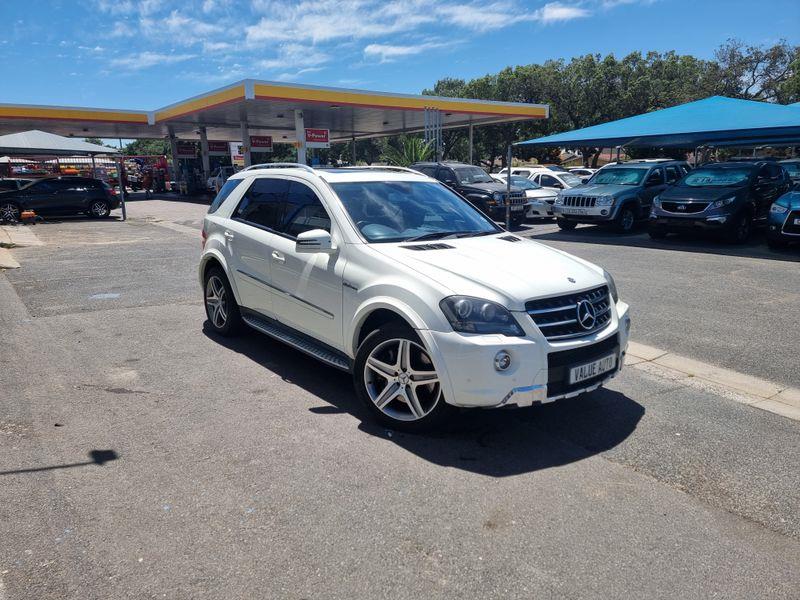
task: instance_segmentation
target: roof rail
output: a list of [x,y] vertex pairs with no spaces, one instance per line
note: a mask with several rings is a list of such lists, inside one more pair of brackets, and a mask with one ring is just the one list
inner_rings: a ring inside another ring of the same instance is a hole
[[407,172],[415,174],[422,174],[421,172],[410,168],[398,166],[388,165],[384,166],[376,165],[366,165],[364,166],[352,166],[338,167],[341,169],[346,169],[359,170],[363,169],[374,170],[385,170],[394,171]]
[[258,169],[281,168],[300,168],[313,173],[314,169],[305,164],[295,163],[288,163],[279,162],[275,163],[264,163],[252,165],[244,168],[242,171],[246,171]]

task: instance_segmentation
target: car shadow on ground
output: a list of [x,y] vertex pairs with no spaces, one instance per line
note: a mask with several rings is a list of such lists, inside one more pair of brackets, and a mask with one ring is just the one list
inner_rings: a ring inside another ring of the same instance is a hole
[[631,234],[619,234],[604,227],[603,226],[580,226],[572,231],[555,231],[538,233],[535,228],[528,229],[528,237],[536,241],[564,241],[617,246],[647,248],[662,250],[700,253],[795,262],[800,262],[800,245],[778,250],[770,249],[767,245],[764,232],[760,230],[754,231],[748,243],[739,245],[728,243],[713,236],[690,232],[681,234],[672,234],[661,240],[652,240],[644,227],[639,227]]
[[154,200],[158,200],[199,204],[209,206],[215,197],[214,193],[191,195],[183,195],[173,192],[154,193],[148,198],[144,191],[126,192],[126,203]]
[[296,385],[328,404],[309,410],[322,418],[328,414],[350,413],[361,421],[359,428],[363,432],[389,441],[434,464],[496,477],[510,476],[573,463],[613,448],[622,442],[635,430],[645,411],[643,406],[619,392],[602,388],[582,397],[524,409],[462,410],[440,430],[424,434],[410,434],[390,430],[376,423],[355,396],[351,375],[325,365],[262,334],[248,331],[235,338],[223,338],[212,332],[206,322],[203,332],[215,342],[256,362],[279,376],[285,381]]

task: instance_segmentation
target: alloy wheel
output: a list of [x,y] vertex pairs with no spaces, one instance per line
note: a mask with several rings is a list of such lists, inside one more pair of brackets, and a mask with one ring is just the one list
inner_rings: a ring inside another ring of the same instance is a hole
[[20,210],[16,205],[8,203],[0,206],[0,220],[11,221],[18,221],[20,216]]
[[105,202],[97,201],[92,203],[90,210],[93,216],[98,217],[106,217],[109,213],[109,207]]
[[633,212],[629,210],[625,210],[622,214],[621,225],[623,230],[627,231],[631,230],[634,224],[635,218]]
[[364,380],[370,399],[381,412],[393,419],[403,421],[417,421],[429,414],[441,400],[442,393],[440,379],[426,350],[419,344],[408,339],[394,338],[381,343],[370,352],[364,367]]
[[226,289],[220,278],[213,274],[207,281],[205,299],[208,316],[215,328],[220,329],[224,328],[228,317],[228,306]]

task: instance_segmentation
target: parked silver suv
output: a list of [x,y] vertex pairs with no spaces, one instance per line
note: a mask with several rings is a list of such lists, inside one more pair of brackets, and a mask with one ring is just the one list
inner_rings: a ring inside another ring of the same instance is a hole
[[559,227],[564,230],[572,230],[580,223],[611,224],[619,232],[630,232],[638,220],[647,219],[654,197],[678,180],[691,169],[686,161],[664,160],[640,160],[609,165],[596,172],[585,185],[560,191],[553,209]]

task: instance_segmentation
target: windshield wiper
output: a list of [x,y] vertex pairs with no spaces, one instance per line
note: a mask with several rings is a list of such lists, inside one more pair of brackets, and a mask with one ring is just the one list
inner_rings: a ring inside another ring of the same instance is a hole
[[493,233],[498,233],[494,231],[483,232],[485,231],[463,230],[465,231],[447,231],[433,232],[412,237],[403,241],[407,242],[451,238],[467,237],[492,234]]

